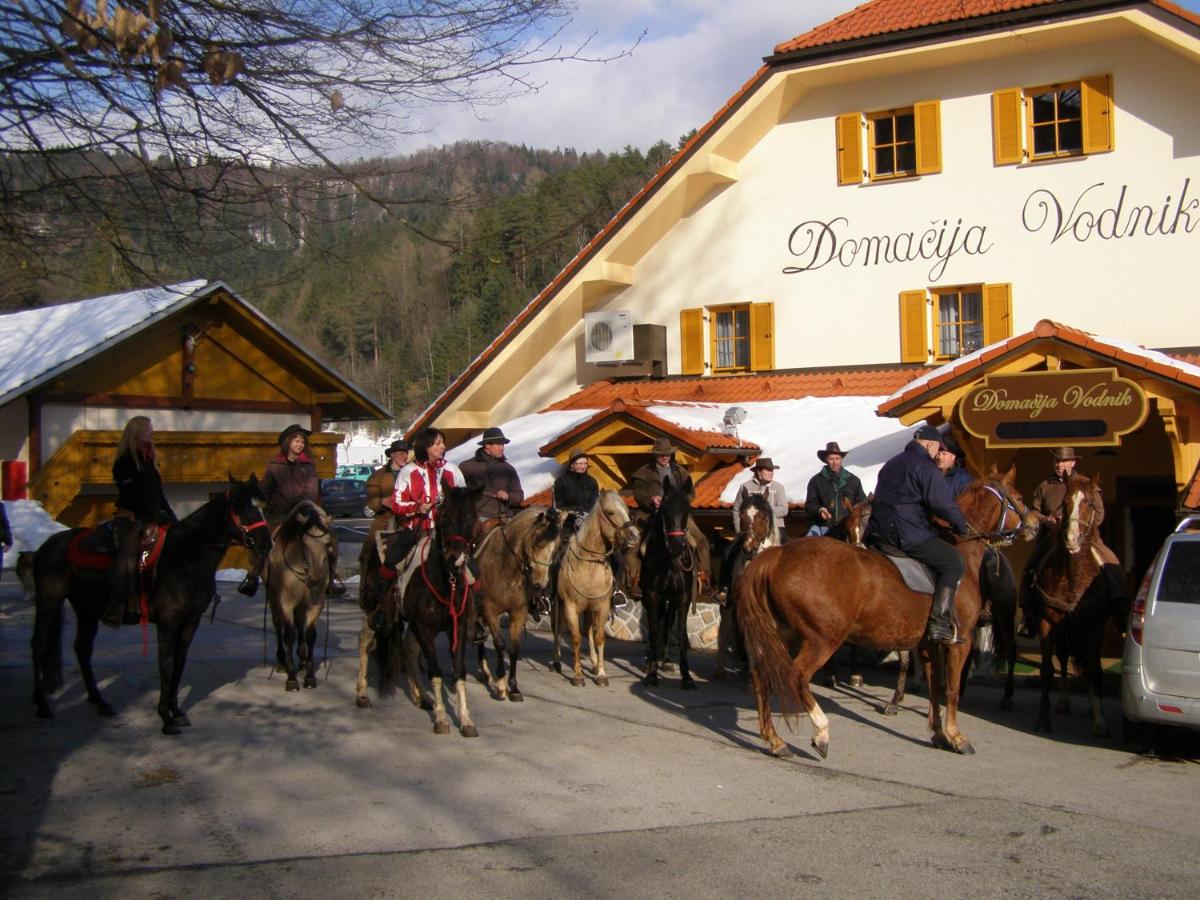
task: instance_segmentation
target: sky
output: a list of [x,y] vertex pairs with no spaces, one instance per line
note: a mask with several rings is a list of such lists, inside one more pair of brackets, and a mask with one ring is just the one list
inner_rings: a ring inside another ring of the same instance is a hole
[[[474,111],[456,106],[427,112],[424,133],[403,139],[392,149],[404,153],[461,140],[501,141],[547,149],[572,148],[580,152],[620,150],[627,145],[644,150],[660,139],[675,144],[681,136],[703,125],[751,77],[774,46],[856,7],[854,0],[757,0],[753,3],[731,3],[726,0],[579,0],[578,10],[560,39],[565,47],[594,34],[585,55],[614,58],[641,40],[629,54],[605,63],[552,63],[533,69],[533,76],[543,84],[536,94],[515,98],[501,106]],[[1179,5],[1200,13],[1200,0],[1183,0]]]

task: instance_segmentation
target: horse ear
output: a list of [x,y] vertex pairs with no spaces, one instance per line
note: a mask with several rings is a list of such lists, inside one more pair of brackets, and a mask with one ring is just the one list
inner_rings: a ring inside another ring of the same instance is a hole
[[1000,475],[997,465],[994,463],[992,463],[988,470],[986,477],[991,480],[999,479]]
[[868,503],[873,503],[874,497],[874,492],[872,492],[867,495],[867,499]]
[[848,511],[853,511],[854,505],[849,497],[843,496],[842,499],[842,507]]
[[253,489],[257,489],[259,484],[256,473],[252,472],[248,479],[247,484]]
[[1093,488],[1098,490],[1100,487],[1101,475],[1098,471],[1091,476],[1091,483]]
[[1014,461],[1006,472],[1001,480],[1002,483],[1007,486],[1011,486],[1014,484],[1016,475],[1016,466]]

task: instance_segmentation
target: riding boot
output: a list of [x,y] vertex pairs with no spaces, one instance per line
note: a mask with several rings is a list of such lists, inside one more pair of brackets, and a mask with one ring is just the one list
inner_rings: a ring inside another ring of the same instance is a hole
[[957,627],[955,621],[954,604],[955,586],[942,586],[935,591],[927,632],[928,639],[935,643],[951,644],[956,642]]
[[347,593],[347,589],[345,585],[337,576],[335,571],[331,569],[328,584],[326,590],[326,596],[338,597],[343,596]]
[[100,618],[103,623],[115,629],[127,621],[127,609],[138,604],[136,574],[140,540],[140,530],[134,521],[129,519],[117,519],[113,523],[115,548],[113,560],[107,575],[110,603]]
[[258,589],[260,580],[258,575],[255,571],[250,570],[236,589],[240,593],[248,597],[254,597]]

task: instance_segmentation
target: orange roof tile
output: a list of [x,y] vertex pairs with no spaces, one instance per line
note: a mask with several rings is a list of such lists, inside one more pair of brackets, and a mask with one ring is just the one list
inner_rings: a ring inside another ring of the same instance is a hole
[[[1115,347],[1086,332],[1044,318],[1038,322],[1031,331],[997,343],[979,355],[945,365],[934,374],[884,402],[877,409],[878,415],[892,415],[939,388],[960,379],[974,376],[983,362],[998,359],[1016,350],[1032,340],[1054,340],[1083,349],[1098,356],[1103,356],[1127,366],[1140,368],[1163,378],[1200,390],[1200,376],[1182,369],[1165,366],[1156,360],[1127,349]],[[1185,362],[1193,361],[1188,356],[1168,354]],[[1200,354],[1190,349],[1182,352],[1194,357]]]
[[[776,46],[774,54],[778,55],[887,35],[894,35],[1027,10],[1035,10],[1039,18],[1053,11],[1044,7],[1067,6],[1069,13],[1081,12],[1079,3],[1065,3],[1061,0],[871,0],[846,13]],[[1151,4],[1196,24],[1200,24],[1200,17],[1166,0],[1150,0]]]
[[608,408],[601,410],[569,431],[559,435],[539,449],[539,455],[545,457],[552,456],[560,449],[571,446],[582,436],[615,416],[625,417],[632,424],[651,434],[660,434],[668,437],[700,454],[708,452],[738,451],[738,455],[756,455],[761,452],[761,447],[753,442],[741,441],[722,432],[685,428],[651,413],[641,405],[630,405],[617,399]]
[[606,407],[619,400],[628,405],[643,405],[673,401],[680,402],[726,404],[730,403],[833,396],[887,396],[928,370],[919,365],[904,366],[884,366],[781,372],[767,374],[679,378],[639,381],[599,381],[585,387],[541,411],[582,409]]
[[[695,484],[696,493],[691,508],[699,510],[730,509],[732,504],[720,501],[720,497],[725,488],[744,468],[739,462],[733,461],[715,467]],[[550,506],[552,499],[553,488],[549,488],[525,499],[525,506]],[[632,497],[625,497],[626,503],[631,507],[636,505]]]

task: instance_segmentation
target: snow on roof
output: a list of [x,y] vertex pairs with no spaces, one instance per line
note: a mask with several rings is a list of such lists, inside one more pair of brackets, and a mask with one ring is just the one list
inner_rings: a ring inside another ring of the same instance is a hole
[[97,297],[79,301],[0,315],[0,404],[10,399],[10,395],[22,393],[63,368],[107,344],[132,328],[166,312],[208,285],[206,280],[196,280],[178,284]]

